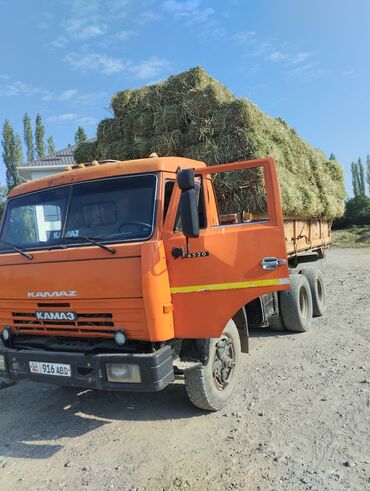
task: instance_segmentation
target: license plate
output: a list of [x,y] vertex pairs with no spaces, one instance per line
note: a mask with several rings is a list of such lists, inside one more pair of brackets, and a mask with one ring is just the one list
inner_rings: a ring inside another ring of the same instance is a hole
[[29,361],[30,372],[32,373],[45,375],[62,376],[67,377],[71,377],[71,366],[68,364],[61,364],[53,363],[41,362]]

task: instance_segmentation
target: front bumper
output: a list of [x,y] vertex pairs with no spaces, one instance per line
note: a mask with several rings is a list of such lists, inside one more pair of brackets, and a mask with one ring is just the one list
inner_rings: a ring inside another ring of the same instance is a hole
[[[172,360],[172,351],[169,346],[165,346],[155,352],[148,354],[120,354],[96,354],[86,355],[82,353],[56,352],[51,352],[39,350],[22,350],[0,347],[0,354],[4,355],[7,376],[15,380],[26,379],[37,382],[48,383],[66,386],[95,389],[126,391],[160,391],[174,380],[174,374]],[[139,364],[141,377],[141,383],[134,383],[108,382],[106,368],[107,363]],[[71,377],[30,373],[29,361],[37,362],[70,364],[71,368]]]

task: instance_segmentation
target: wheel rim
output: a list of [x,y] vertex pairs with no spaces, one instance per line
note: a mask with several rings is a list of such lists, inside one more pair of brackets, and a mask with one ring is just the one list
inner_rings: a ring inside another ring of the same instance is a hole
[[235,351],[231,337],[227,335],[223,335],[218,341],[216,345],[215,355],[213,362],[213,377],[216,388],[221,391],[226,389],[230,383],[233,377],[234,373],[234,368],[236,364],[235,357]]
[[308,319],[309,315],[309,301],[307,292],[305,288],[301,288],[300,290],[299,297],[299,303],[300,309],[302,316],[304,319]]

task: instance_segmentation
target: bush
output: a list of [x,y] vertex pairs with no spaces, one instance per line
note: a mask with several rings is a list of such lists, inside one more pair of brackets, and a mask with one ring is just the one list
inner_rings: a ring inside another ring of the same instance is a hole
[[345,214],[343,218],[335,221],[333,227],[337,229],[342,228],[348,227],[354,225],[370,225],[370,198],[363,194],[355,197],[347,201],[345,205]]

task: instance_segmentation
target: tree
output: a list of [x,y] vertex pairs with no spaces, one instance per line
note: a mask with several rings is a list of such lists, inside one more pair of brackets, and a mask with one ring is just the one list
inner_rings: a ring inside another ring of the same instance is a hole
[[55,143],[52,136],[49,136],[47,140],[47,149],[48,155],[55,153],[56,150]]
[[358,167],[356,162],[352,162],[351,164],[352,182],[353,193],[355,197],[360,195],[360,191],[359,176]]
[[21,147],[19,149],[20,140],[19,136],[15,137],[14,131],[8,120],[5,120],[3,126],[3,141],[2,139],[3,152],[2,156],[6,167],[6,180],[9,190],[16,186],[20,181],[18,172],[17,168],[17,164],[22,160]]
[[346,202],[345,219],[346,225],[370,225],[370,198],[369,198],[363,194],[361,194],[351,199]]
[[364,195],[366,194],[365,181],[365,173],[363,164],[361,158],[358,158],[358,164],[357,162],[359,181],[359,186],[360,194]]
[[17,133],[15,136],[14,159],[15,163],[17,166],[22,164],[23,162],[23,151],[21,139],[19,135]]
[[75,134],[75,138],[74,136],[75,142],[77,144],[79,144],[87,140],[87,136],[85,130],[80,126],[79,126]]
[[41,115],[38,113],[36,117],[36,128],[35,133],[36,149],[37,157],[42,159],[45,155],[45,145],[44,140],[45,134],[45,130],[42,122]]
[[27,113],[26,112],[23,119],[24,135],[24,140],[26,147],[26,155],[27,161],[31,161],[34,160],[34,152],[35,152],[33,139],[32,126],[31,120]]
[[8,190],[7,187],[3,186],[0,186],[0,219],[1,219],[5,206],[7,194],[8,194]]
[[330,153],[329,160],[336,160],[336,157],[334,153]]
[[370,196],[370,155],[367,155],[366,160],[366,168],[367,166],[366,173],[366,179],[368,187],[369,194]]

